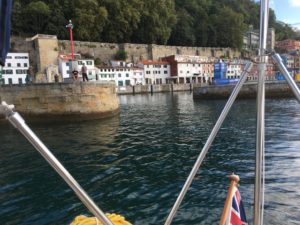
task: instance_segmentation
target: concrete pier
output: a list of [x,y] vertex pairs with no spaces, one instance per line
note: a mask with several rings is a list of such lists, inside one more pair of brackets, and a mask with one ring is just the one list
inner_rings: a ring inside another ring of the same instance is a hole
[[[193,99],[227,99],[230,95],[235,86],[235,85],[211,85],[204,87],[193,87]],[[265,88],[266,94],[266,98],[284,98],[293,97],[293,94],[286,81],[266,81]],[[246,82],[243,86],[237,98],[256,98],[257,92],[257,82]],[[300,82],[296,82],[299,88]]]
[[5,101],[9,104],[15,105],[15,110],[25,117],[31,120],[40,120],[45,121],[60,120],[79,121],[110,117],[119,113],[119,102],[114,84],[107,84],[92,82],[79,82],[77,83],[58,83],[36,84],[24,85],[0,86],[0,101]]

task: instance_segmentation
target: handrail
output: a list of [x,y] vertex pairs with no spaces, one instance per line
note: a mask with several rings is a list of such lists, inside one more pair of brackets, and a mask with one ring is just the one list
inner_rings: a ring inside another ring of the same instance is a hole
[[98,207],[83,189],[67,170],[64,167],[51,152],[40,140],[34,133],[26,124],[22,117],[18,113],[13,111],[14,105],[8,105],[3,101],[0,106],[0,114],[4,114],[10,123],[22,133],[25,137],[36,149],[45,159],[53,168],[64,180],[73,190],[85,206],[89,209],[91,213],[95,216],[105,225],[114,225]]

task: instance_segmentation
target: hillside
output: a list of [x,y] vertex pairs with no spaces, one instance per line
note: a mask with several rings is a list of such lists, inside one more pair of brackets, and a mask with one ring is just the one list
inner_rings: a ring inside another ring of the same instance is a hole
[[[259,4],[252,0],[146,0],[45,0],[41,1],[23,0],[14,0],[12,20],[12,31],[13,35],[30,36],[40,33],[57,35],[59,39],[69,39],[68,31],[65,26],[71,18],[74,25],[74,39],[80,41],[90,41],[124,43],[165,44],[183,46],[222,47],[229,47],[237,49],[241,49],[242,45],[242,36],[251,24],[256,29],[259,25]],[[291,27],[281,22],[277,21],[273,10],[270,10],[270,26],[275,28],[278,39],[293,38],[297,36]]]

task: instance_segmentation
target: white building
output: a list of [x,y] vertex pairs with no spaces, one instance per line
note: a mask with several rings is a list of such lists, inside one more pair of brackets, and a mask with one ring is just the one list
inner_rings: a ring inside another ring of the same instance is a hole
[[227,65],[226,78],[229,79],[233,79],[240,78],[240,76],[242,72],[242,65],[238,63],[228,63]]
[[167,83],[167,79],[170,78],[171,74],[170,73],[170,65],[168,62],[164,61],[152,61],[146,60],[148,61],[143,61],[141,66],[143,66],[145,77],[145,83],[148,84],[165,84]]
[[[79,77],[81,77],[81,69],[84,62],[88,70],[87,71],[89,80],[96,80],[96,74],[97,68],[95,68],[93,59],[80,59],[80,55],[79,54],[75,54],[75,60],[77,63],[77,65],[75,65],[76,70],[80,71],[79,72]],[[70,65],[71,55],[65,55],[61,54],[60,56],[59,54],[59,72],[62,76],[65,79],[70,78]]]
[[208,80],[212,80],[213,75],[214,71],[213,70],[213,66],[214,58],[212,57],[199,56],[179,55],[170,55],[161,59],[167,61],[170,65],[171,69],[170,74],[171,72],[170,82],[177,83],[194,83],[207,82]]
[[29,54],[27,53],[8,53],[7,56],[5,66],[3,67],[2,76],[2,80],[4,84],[22,84],[26,83],[25,81],[28,69],[29,69]]
[[97,72],[98,80],[101,81],[107,82],[112,81],[110,82],[115,82],[116,86],[126,86],[131,85],[144,84],[144,76],[143,69],[136,67],[125,67],[117,66],[118,65],[114,66],[116,67],[110,66],[99,67]]

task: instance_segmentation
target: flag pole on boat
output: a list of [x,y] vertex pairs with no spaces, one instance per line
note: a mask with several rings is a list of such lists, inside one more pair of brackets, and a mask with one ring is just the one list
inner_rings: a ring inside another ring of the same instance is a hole
[[72,176],[57,159],[51,152],[27,125],[23,119],[18,113],[13,111],[14,105],[8,105],[3,101],[0,106],[0,114],[4,114],[10,123],[22,133],[25,137],[36,149],[54,169],[64,180],[73,190],[85,206],[89,209],[92,214],[96,217],[105,225],[113,225],[113,224],[102,211],[98,207],[78,183]]
[[219,225],[225,225],[226,220],[228,219],[228,215],[230,212],[231,205],[232,201],[232,197],[235,190],[235,186],[236,188],[240,179],[238,175],[233,174],[229,176],[230,182],[231,180],[230,185],[226,199],[224,206],[224,207],[220,221]]

